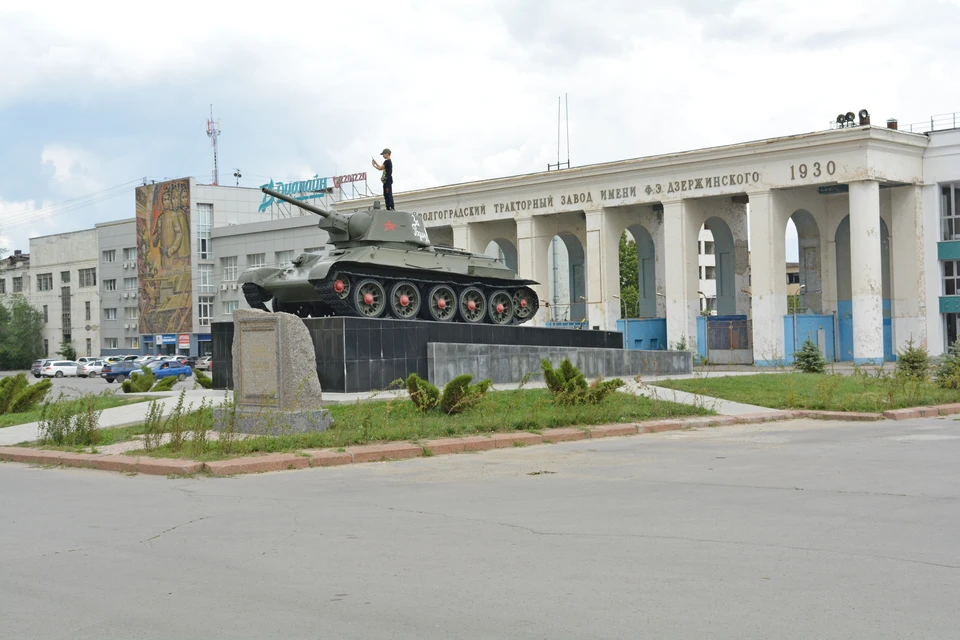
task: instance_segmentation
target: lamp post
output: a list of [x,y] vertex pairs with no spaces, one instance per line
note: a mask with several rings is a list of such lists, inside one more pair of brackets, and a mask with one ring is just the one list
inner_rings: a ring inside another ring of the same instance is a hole
[[621,301],[622,314],[624,325],[624,344],[626,349],[629,349],[629,320],[626,316],[626,308],[625,301],[621,297],[617,295],[613,295],[613,297]]
[[802,283],[797,290],[796,299],[793,305],[793,316],[794,350],[794,354],[797,350],[798,343],[797,328],[797,308],[800,297],[800,291],[806,287]]

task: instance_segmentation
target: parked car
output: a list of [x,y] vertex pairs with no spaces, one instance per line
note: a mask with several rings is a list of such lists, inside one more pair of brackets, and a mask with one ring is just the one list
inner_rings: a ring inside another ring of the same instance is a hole
[[78,363],[73,361],[49,361],[41,368],[41,375],[44,377],[55,377],[60,378],[66,376],[77,376],[78,368]]
[[107,383],[111,383],[115,380],[121,383],[131,376],[131,372],[140,370],[139,366],[132,362],[125,362],[124,361],[105,364],[100,373],[100,377],[104,379]]
[[99,376],[105,364],[105,362],[101,360],[93,360],[80,364],[77,375],[83,377],[87,377],[91,378]]
[[209,370],[209,366],[212,358],[211,356],[204,356],[199,358],[194,366],[198,370],[204,371]]
[[54,361],[49,359],[41,359],[34,361],[31,367],[31,374],[36,378],[40,378],[42,368],[47,364]]
[[[155,361],[146,366],[153,372],[157,380],[171,376],[175,376],[181,381],[185,380],[187,376],[192,376],[192,372],[191,368],[174,361]],[[141,371],[137,370],[130,373],[133,376],[138,375]]]
[[186,356],[179,362],[186,365],[191,367],[191,368],[195,366],[199,358],[195,356]]

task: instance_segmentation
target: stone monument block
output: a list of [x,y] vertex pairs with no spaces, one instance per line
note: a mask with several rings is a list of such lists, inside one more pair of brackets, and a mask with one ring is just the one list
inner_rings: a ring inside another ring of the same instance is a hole
[[324,431],[333,423],[329,413],[322,408],[322,392],[318,376],[313,342],[307,329],[299,317],[285,313],[273,313],[252,309],[238,309],[233,312],[234,328],[234,341],[232,347],[234,394],[236,409],[235,415],[228,415],[226,410],[216,409],[214,417],[217,430],[228,427],[223,421],[235,418],[235,431],[271,435],[295,432]]

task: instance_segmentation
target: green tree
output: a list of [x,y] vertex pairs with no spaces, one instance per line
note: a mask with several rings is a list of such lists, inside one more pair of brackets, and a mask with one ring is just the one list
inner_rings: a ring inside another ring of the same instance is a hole
[[628,238],[625,230],[621,235],[619,246],[620,301],[621,314],[625,313],[625,317],[638,317],[639,283],[638,252],[635,241]]
[[0,307],[0,369],[13,370],[29,368],[32,362],[43,355],[43,341],[42,332],[44,323],[42,313],[29,305],[25,297],[21,295],[14,295]]
[[62,342],[60,348],[60,349],[57,353],[63,356],[67,360],[71,361],[75,361],[77,357],[77,353],[76,350],[71,343],[66,342]]

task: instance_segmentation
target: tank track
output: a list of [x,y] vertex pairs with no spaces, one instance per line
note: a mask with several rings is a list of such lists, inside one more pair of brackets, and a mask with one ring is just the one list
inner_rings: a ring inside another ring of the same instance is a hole
[[[336,316],[365,317],[353,305],[349,299],[340,299],[334,289],[334,274],[342,274],[350,277],[353,284],[367,278],[378,280],[388,292],[393,283],[403,280],[409,281],[418,287],[423,297],[429,288],[438,285],[447,285],[457,291],[470,286],[475,286],[486,292],[498,289],[506,290],[512,295],[517,290],[523,287],[529,287],[530,281],[521,280],[505,281],[489,279],[449,278],[424,278],[421,273],[414,274],[400,270],[378,269],[364,269],[357,265],[334,265],[324,279],[311,281],[322,300],[332,307]],[[539,300],[535,298],[533,307],[527,319],[521,320],[514,316],[510,324],[522,324],[535,316],[539,308]],[[379,318],[388,318],[392,317],[389,307]],[[451,322],[464,322],[457,312]]]

